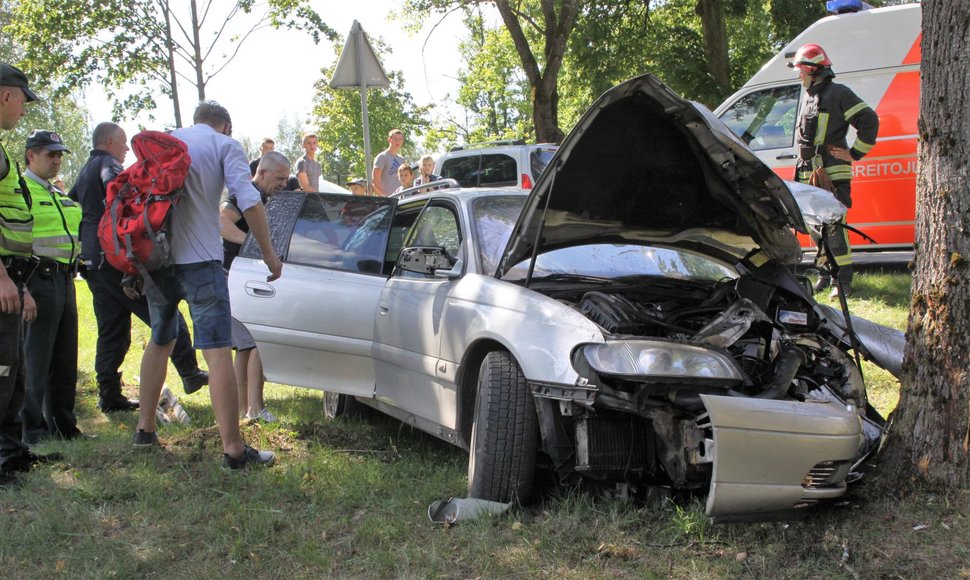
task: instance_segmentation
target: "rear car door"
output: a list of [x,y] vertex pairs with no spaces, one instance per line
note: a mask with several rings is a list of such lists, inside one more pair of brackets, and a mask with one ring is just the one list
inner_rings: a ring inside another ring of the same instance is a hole
[[396,200],[378,197],[296,192],[281,192],[268,204],[267,212],[274,248],[285,263],[281,278],[271,283],[266,282],[267,271],[258,246],[250,235],[232,266],[229,281],[233,316],[250,330],[260,351],[266,377],[273,382],[314,388],[356,396],[374,396],[374,368],[371,356],[375,312],[386,278],[385,256]]

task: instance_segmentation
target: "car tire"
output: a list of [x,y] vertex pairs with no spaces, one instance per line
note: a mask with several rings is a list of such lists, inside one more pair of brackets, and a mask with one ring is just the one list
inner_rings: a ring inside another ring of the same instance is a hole
[[494,501],[526,503],[531,496],[538,441],[538,422],[534,400],[519,366],[508,351],[494,351],[485,356],[479,371],[478,387],[470,447],[468,474],[468,493],[470,497]]
[[325,391],[323,396],[324,408],[324,414],[327,419],[358,418],[365,417],[369,409],[367,406],[357,401],[355,397],[348,395]]

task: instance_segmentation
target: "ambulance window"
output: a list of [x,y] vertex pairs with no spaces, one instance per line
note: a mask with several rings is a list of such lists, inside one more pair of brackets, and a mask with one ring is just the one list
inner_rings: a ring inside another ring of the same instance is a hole
[[721,115],[720,119],[755,151],[788,147],[792,146],[801,85],[795,84],[753,92],[743,96]]

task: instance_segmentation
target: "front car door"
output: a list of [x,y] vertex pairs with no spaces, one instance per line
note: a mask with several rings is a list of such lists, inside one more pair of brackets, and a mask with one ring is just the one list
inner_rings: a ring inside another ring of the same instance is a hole
[[[393,406],[451,429],[455,427],[456,392],[452,382],[440,379],[438,368],[443,321],[449,294],[455,282],[448,278],[396,270],[386,283],[380,298],[375,329],[374,352],[378,399]],[[404,241],[404,247],[424,246],[443,247],[452,259],[457,260],[462,250],[461,244],[464,238],[457,206],[449,200],[430,200],[409,230]]]
[[377,197],[295,192],[279,193],[268,205],[267,212],[274,247],[284,262],[282,278],[270,283],[265,282],[267,272],[257,245],[250,235],[232,266],[229,281],[233,316],[249,329],[257,343],[267,379],[274,382],[321,389],[356,396],[374,396],[374,369],[371,356],[375,311],[386,278],[385,257],[396,200]]

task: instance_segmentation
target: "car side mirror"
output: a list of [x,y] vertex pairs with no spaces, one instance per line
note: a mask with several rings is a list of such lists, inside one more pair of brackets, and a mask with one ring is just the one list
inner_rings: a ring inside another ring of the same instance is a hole
[[435,275],[437,271],[452,271],[458,260],[453,260],[447,253],[445,247],[435,246],[431,247],[425,246],[407,247],[402,250],[397,261],[397,267],[404,271],[427,275]]

